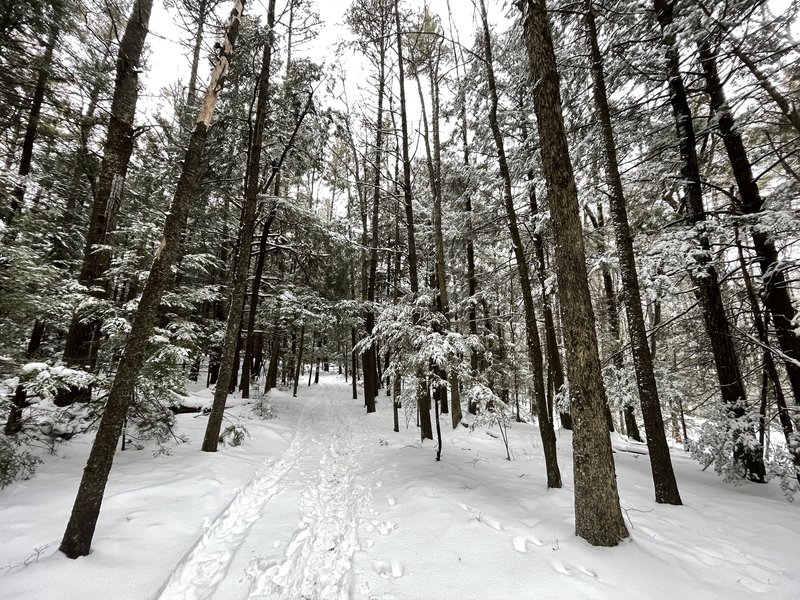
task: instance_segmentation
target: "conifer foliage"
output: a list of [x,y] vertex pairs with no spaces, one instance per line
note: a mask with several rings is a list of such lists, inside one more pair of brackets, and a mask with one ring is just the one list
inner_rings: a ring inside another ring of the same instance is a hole
[[[0,0],[0,419],[0,487],[33,473],[40,459],[36,451],[85,434],[94,442],[60,548],[72,559],[89,553],[115,454],[132,441],[166,452],[183,438],[174,429],[176,412],[197,411],[207,425],[202,451],[213,452],[227,438],[248,446],[246,431],[225,421],[231,394],[265,408],[268,391],[281,387],[299,398],[328,370],[346,376],[365,412],[393,409],[394,430],[416,427],[423,450],[447,464],[447,438],[456,427],[499,428],[502,439],[518,422],[535,422],[541,438],[543,488],[574,484],[575,533],[594,545],[615,546],[628,536],[617,489],[613,444],[627,442],[648,454],[656,503],[682,504],[672,459],[684,451],[731,482],[779,480],[788,498],[800,490],[800,339],[797,334],[800,155],[796,1],[777,14],[772,2],[661,0],[636,5],[618,0],[518,0],[510,11],[496,0],[459,3],[400,0],[353,0],[341,8],[341,42],[323,61],[313,49],[329,42],[316,4],[308,0],[232,5],[214,0],[170,0],[171,36],[186,49],[186,67],[153,90],[167,61],[153,35],[153,0]],[[210,406],[187,406],[186,386],[214,388]],[[573,451],[572,468],[558,463],[557,448],[569,443]]]

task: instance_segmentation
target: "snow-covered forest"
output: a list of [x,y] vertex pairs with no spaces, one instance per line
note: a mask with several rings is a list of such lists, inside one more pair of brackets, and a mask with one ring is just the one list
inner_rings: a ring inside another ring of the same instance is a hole
[[258,0],[0,0],[0,583],[0,598],[327,599],[704,598],[797,598],[800,471],[800,269],[800,3],[795,0]]

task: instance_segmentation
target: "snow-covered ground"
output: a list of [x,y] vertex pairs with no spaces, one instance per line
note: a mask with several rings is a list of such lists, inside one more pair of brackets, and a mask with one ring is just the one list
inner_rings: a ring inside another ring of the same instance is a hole
[[621,500],[632,539],[615,548],[593,548],[573,534],[571,449],[568,431],[559,433],[559,457],[565,488],[547,491],[537,429],[522,423],[509,430],[514,461],[506,461],[502,442],[482,430],[446,429],[443,461],[435,463],[433,443],[419,444],[415,428],[391,432],[391,402],[381,397],[376,415],[366,415],[340,376],[328,375],[317,386],[301,387],[299,399],[277,391],[271,395],[279,418],[265,421],[250,417],[249,407],[240,404],[229,410],[231,420],[241,419],[251,435],[244,445],[211,454],[199,452],[206,417],[188,414],[178,416],[179,431],[192,441],[174,448],[173,455],[155,457],[147,450],[127,450],[117,455],[90,556],[73,561],[57,552],[91,440],[79,438],[60,447],[57,457],[49,457],[34,477],[0,491],[0,597],[7,600],[272,599],[496,600],[546,598],[734,599],[747,598],[793,599],[800,597],[800,572],[796,566],[800,529],[800,512],[771,485],[727,486],[676,450],[672,457],[685,506],[677,507],[654,504],[645,446],[614,440]]

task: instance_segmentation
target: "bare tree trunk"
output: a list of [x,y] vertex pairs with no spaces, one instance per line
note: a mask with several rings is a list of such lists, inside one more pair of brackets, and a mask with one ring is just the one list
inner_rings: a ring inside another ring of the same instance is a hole
[[[547,267],[545,256],[544,239],[537,227],[533,234],[534,247],[537,259],[537,273],[542,295],[544,324],[545,330],[545,342],[547,355],[548,367],[552,377],[552,383],[555,394],[564,393],[565,378],[554,320],[551,295],[547,291],[546,279]],[[529,174],[529,197],[532,215],[539,215],[539,210],[535,187],[531,184],[532,174]],[[561,428],[568,430],[572,430],[572,420],[569,411],[559,410]],[[554,407],[549,406],[548,411],[552,415]]]
[[295,370],[293,377],[293,397],[297,396],[300,375],[301,375],[303,363],[303,355],[305,335],[305,323],[302,323],[300,331],[300,338]]
[[628,535],[620,509],[614,464],[605,415],[606,402],[600,366],[586,266],[585,253],[576,186],[569,154],[560,99],[560,87],[545,0],[527,0],[522,2],[525,42],[531,70],[538,77],[533,92],[544,174],[548,189],[555,241],[555,260],[564,331],[574,430],[573,438],[576,533],[593,545],[614,546]]
[[[740,418],[746,413],[747,397],[731,333],[731,329],[724,307],[717,273],[711,259],[711,246],[703,225],[706,218],[696,148],[696,140],[691,113],[680,69],[680,58],[675,39],[674,10],[673,0],[654,0],[654,9],[662,31],[662,40],[666,50],[666,63],[671,103],[676,125],[682,163],[681,176],[684,181],[687,201],[687,225],[694,227],[698,233],[699,252],[695,252],[696,257],[690,271],[696,290],[695,294],[701,306],[707,333],[710,340],[723,403],[734,418]],[[746,431],[735,431],[733,435],[735,444],[734,459],[741,464],[750,479],[761,482],[765,481],[765,469],[760,448],[749,448],[738,440]]]
[[[103,299],[109,296],[110,284],[104,277],[111,264],[111,251],[100,246],[108,244],[108,236],[114,231],[116,218],[121,202],[125,179],[134,144],[135,133],[133,123],[139,91],[139,76],[141,56],[148,30],[153,0],[135,0],[118,52],[116,64],[116,80],[103,158],[90,217],[79,281],[87,290],[89,294]],[[96,317],[88,321],[77,314],[71,322],[65,345],[64,362],[79,368],[94,368],[102,321]],[[69,394],[61,396],[60,403],[65,404],[79,398],[82,394],[78,389]]]
[[[442,187],[440,127],[439,70],[439,63],[441,56],[441,45],[438,50],[435,61],[431,61],[431,80],[433,151],[433,172],[435,180],[433,210],[433,222],[434,230],[437,280],[442,312],[446,316],[448,329],[451,327],[453,316],[450,309],[447,287],[446,267],[442,226]],[[449,408],[446,402],[446,389],[442,409],[443,414],[450,408],[451,425],[455,429],[463,418],[459,392],[459,379],[455,372],[446,373],[451,392],[451,400]]]
[[185,118],[187,122],[187,127],[191,125],[191,115],[197,101],[197,79],[205,25],[205,22],[208,17],[208,0],[200,0],[197,10],[197,26],[194,37],[191,62],[190,75],[187,86],[186,103],[184,108]]
[[[762,294],[765,305],[771,316],[779,346],[784,355],[790,359],[783,362],[785,366],[796,404],[800,404],[800,340],[795,331],[796,312],[791,299],[789,289],[774,240],[768,232],[755,226],[752,231],[753,244],[761,271],[763,288]],[[707,85],[706,90],[709,96],[711,109],[717,118],[718,130],[723,140],[740,195],[740,208],[744,214],[758,214],[763,210],[763,204],[758,185],[752,173],[752,166],[734,117],[726,98],[723,85],[718,72],[715,53],[711,51],[710,41],[706,38],[699,43],[699,54]],[[796,109],[792,114],[797,115]]]
[[357,343],[357,334],[354,326],[351,330],[351,371],[352,393],[352,398],[357,401],[358,397],[357,386],[358,372],[357,364],[358,366],[357,353],[355,348]]
[[[656,502],[677,505],[682,504],[671,462],[656,383],[644,319],[632,237],[628,220],[626,202],[618,162],[608,102],[602,58],[599,47],[592,0],[586,0],[586,22],[588,33],[593,83],[593,92],[598,122],[603,142],[606,180],[610,193],[610,204],[621,276],[623,296],[638,390],[643,416],[655,493]],[[606,289],[613,315],[613,332],[619,342],[619,325],[613,291]],[[626,430],[638,437],[638,431],[631,407],[626,407]],[[617,347],[615,354],[621,363],[621,351]],[[611,284],[609,276],[607,289]]]
[[59,549],[70,558],[88,555],[117,444],[137,378],[147,356],[147,346],[165,287],[171,280],[171,269],[176,261],[180,246],[180,236],[186,220],[188,209],[196,194],[202,155],[214,108],[232,55],[244,5],[243,0],[235,0],[219,53],[202,106],[183,161],[183,166],[174,197],[164,225],[163,237],[146,282],[117,371],[80,485],[68,524]]
[[544,385],[543,364],[540,338],[536,318],[527,259],[518,226],[516,212],[513,201],[510,171],[507,162],[504,142],[497,117],[498,97],[493,65],[492,45],[487,15],[484,0],[480,0],[480,8],[483,31],[483,43],[487,74],[489,97],[489,121],[495,144],[500,173],[503,184],[502,192],[507,220],[519,277],[524,306],[528,356],[531,364],[537,407],[537,417],[544,451],[548,488],[560,488],[562,483],[556,452],[556,440],[553,426],[548,409]]
[[18,170],[20,181],[12,191],[10,202],[10,212],[6,221],[5,241],[9,242],[16,237],[16,227],[12,225],[15,218],[22,210],[26,188],[25,178],[30,174],[32,162],[34,145],[38,134],[41,110],[52,66],[53,53],[60,33],[60,20],[57,13],[53,18],[39,68],[27,120]]
[[[399,13],[399,0],[395,0],[395,11],[396,37],[398,60],[398,78],[400,97],[401,137],[403,172],[403,192],[406,221],[410,287],[413,300],[419,295],[418,264],[415,239],[414,220],[411,179],[411,162],[408,149],[409,141],[406,106],[404,62],[402,48],[402,32]],[[433,430],[430,415],[430,396],[426,381],[426,375],[421,372],[417,374],[417,387],[416,396],[419,409],[420,429],[422,439],[433,439]]]
[[[800,446],[794,434],[794,426],[774,360],[772,352],[769,348],[768,327],[769,311],[766,315],[762,313],[745,259],[744,252],[737,227],[735,231],[735,241],[737,249],[739,264],[743,279],[758,338],[764,349],[763,356],[763,374],[766,379],[772,385],[777,406],[779,419],[784,435],[788,450],[792,456],[797,477],[800,482]],[[762,435],[763,433],[763,406],[766,396],[762,393]],[[763,435],[760,441],[763,446]]]
[[[385,40],[379,40],[378,95],[376,127],[375,154],[372,187],[373,193],[372,206],[370,249],[367,288],[367,300],[370,304],[365,316],[365,329],[368,336],[372,334],[375,324],[375,313],[372,304],[375,300],[376,277],[378,261],[379,225],[384,134],[384,125],[383,118],[386,77],[385,68],[386,53],[388,44]],[[364,352],[362,357],[364,376],[364,390],[367,413],[375,412],[375,399],[378,395],[379,383],[377,357],[375,344],[371,344]]]
[[249,398],[250,392],[251,366],[254,351],[256,315],[258,309],[260,289],[265,263],[268,240],[272,223],[277,213],[277,205],[274,204],[264,223],[259,243],[259,249],[254,274],[249,304],[248,320],[246,332],[245,352],[242,367],[240,383],[241,398]]
[[[213,452],[217,450],[226,401],[232,381],[234,358],[238,343],[242,316],[253,235],[258,204],[259,180],[262,153],[263,135],[269,102],[269,81],[271,69],[273,32],[269,26],[269,36],[263,50],[261,66],[258,78],[255,118],[250,136],[245,177],[245,186],[239,240],[239,250],[235,262],[234,273],[232,278],[230,303],[222,349],[219,375],[202,447],[203,452]],[[270,0],[269,10],[274,24],[274,0]]]
[[[472,195],[470,180],[466,179],[463,183],[464,187],[464,208],[467,220],[466,245],[468,297],[467,319],[470,334],[477,337],[478,333],[477,322],[477,302],[475,298],[478,287],[475,264]],[[463,78],[459,83],[460,126],[459,131],[463,154],[463,164],[468,171],[471,163],[469,147],[468,132],[467,105],[465,85]],[[459,68],[463,66],[463,54],[462,49],[452,29],[452,11],[448,0],[447,6],[451,27],[452,46],[457,78],[459,75]],[[470,355],[470,366],[474,376],[483,368],[483,356],[473,351]],[[474,415],[477,411],[477,405],[476,401],[469,401],[468,412]],[[457,388],[453,393],[458,393]]]

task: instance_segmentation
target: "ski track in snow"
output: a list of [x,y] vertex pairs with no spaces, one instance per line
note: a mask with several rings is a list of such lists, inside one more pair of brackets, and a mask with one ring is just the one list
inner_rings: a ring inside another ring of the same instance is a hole
[[[299,526],[292,534],[282,558],[256,557],[249,562],[243,575],[250,582],[248,600],[344,600],[353,596],[352,558],[359,545],[357,531],[361,515],[371,503],[370,491],[356,478],[357,458],[363,447],[361,442],[363,425],[347,419],[340,408],[342,392],[334,386],[322,385],[315,395],[307,400],[298,423],[297,432],[282,457],[261,467],[253,479],[238,492],[225,511],[210,525],[197,543],[173,571],[158,600],[202,600],[212,598],[225,577],[240,577],[241,573],[227,573],[236,553],[244,543],[254,523],[268,514],[267,503],[278,494],[293,494],[303,490],[299,505],[302,515]],[[258,540],[248,540],[248,545],[258,544]]]
[[260,518],[265,504],[283,489],[282,480],[296,465],[306,445],[313,402],[309,401],[304,407],[298,422],[297,431],[284,454],[278,459],[262,466],[251,481],[240,489],[226,509],[206,530],[198,542],[175,568],[161,593],[157,596],[159,600],[203,600],[211,597],[220,581],[225,577],[229,565],[239,547],[246,537],[252,525]]
[[353,426],[334,404],[335,399],[332,394],[321,398],[322,406],[317,407],[326,423],[326,435],[315,441],[320,452],[318,477],[309,479],[303,492],[301,507],[303,515],[301,524],[293,533],[281,562],[253,559],[245,574],[252,580],[248,600],[280,599],[285,600],[342,600],[353,597],[352,562],[353,553],[359,548],[357,530],[361,514],[371,502],[369,490],[355,476],[358,455],[363,450]]

